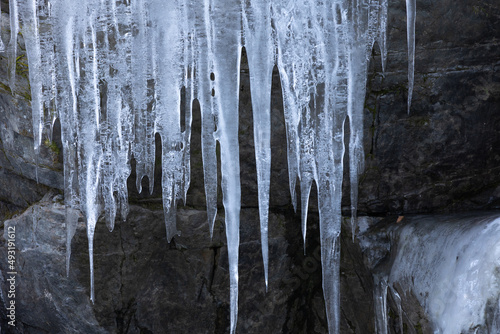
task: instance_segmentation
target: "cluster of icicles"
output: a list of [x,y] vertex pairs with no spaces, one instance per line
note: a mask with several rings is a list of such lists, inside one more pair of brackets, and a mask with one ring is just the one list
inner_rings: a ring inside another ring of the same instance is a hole
[[[238,134],[239,67],[242,46],[246,48],[250,72],[261,231],[266,287],[268,283],[268,245],[267,241],[271,151],[270,93],[273,66],[277,65],[282,81],[287,138],[289,176],[293,202],[296,208],[296,183],[299,179],[304,239],[309,194],[313,180],[318,188],[324,292],[330,333],[339,333],[339,244],[344,147],[344,123],[349,116],[350,132],[349,146],[351,197],[353,222],[356,215],[358,176],[363,164],[362,121],[368,61],[375,41],[380,46],[383,66],[386,58],[387,0],[118,0],[10,0],[11,37],[5,51],[9,56],[10,85],[14,93],[18,32],[24,37],[29,65],[35,150],[39,150],[43,132],[59,118],[62,129],[65,203],[67,208],[68,254],[77,219],[76,209],[82,211],[86,219],[91,269],[91,299],[94,300],[93,281],[93,235],[99,216],[104,212],[107,227],[112,231],[117,213],[125,220],[128,210],[126,181],[131,172],[130,161],[132,156],[137,162],[137,187],[141,192],[141,179],[147,175],[153,190],[155,133],[162,137],[162,196],[168,241],[176,234],[176,204],[179,199],[185,200],[190,181],[191,102],[197,98],[202,112],[202,150],[208,222],[212,231],[217,209],[217,172],[216,141],[220,144],[222,186],[230,271],[230,287],[231,333],[235,333],[238,296],[238,266],[240,199],[241,195]],[[413,78],[415,0],[407,0],[410,91]],[[181,119],[181,91],[184,87],[186,96],[185,116]]]

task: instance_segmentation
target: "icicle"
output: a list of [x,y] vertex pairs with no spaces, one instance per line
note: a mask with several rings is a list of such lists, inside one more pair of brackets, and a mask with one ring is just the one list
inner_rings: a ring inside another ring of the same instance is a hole
[[367,61],[365,55],[365,45],[351,45],[349,57],[348,84],[348,112],[350,129],[349,150],[349,167],[351,202],[351,216],[352,238],[355,239],[357,224],[358,183],[358,178],[364,168],[363,131],[363,120],[364,100],[366,88]]
[[375,316],[376,334],[388,334],[387,306],[387,293],[388,285],[386,279],[376,276],[375,279],[374,300]]
[[189,10],[189,7],[185,1],[182,5],[181,19],[185,24],[181,26],[181,35],[185,37],[183,44],[184,51],[182,68],[183,74],[183,80],[184,102],[181,96],[181,103],[183,102],[184,115],[181,114],[181,120],[182,164],[182,185],[181,194],[184,205],[186,205],[187,195],[191,181],[190,149],[192,117],[192,109],[195,90],[194,68],[195,58],[195,41],[194,30],[191,23],[193,18]]
[[217,38],[213,38],[213,54],[217,56],[212,59],[214,66],[214,96],[216,107],[217,125],[217,137],[220,144],[223,203],[225,210],[226,235],[228,246],[230,285],[230,332],[235,334],[238,309],[238,283],[239,233],[241,194],[240,175],[238,129],[239,122],[238,117],[238,101],[239,95],[241,44],[241,10],[240,3],[230,0],[210,1],[211,31],[217,32]]
[[390,290],[394,301],[395,301],[398,311],[399,325],[400,329],[400,333],[403,333],[403,321],[402,302],[401,297],[397,291],[393,286],[390,286]]
[[167,237],[169,242],[174,235],[179,234],[176,227],[176,201],[182,198],[183,192],[182,143],[182,138],[180,126],[180,93],[184,75],[181,61],[183,48],[181,35],[183,21],[179,9],[174,2],[163,5],[157,3],[153,4],[151,11],[154,21],[158,23],[153,34],[153,40],[156,47],[156,54],[154,54],[156,75],[155,82],[156,104],[156,131],[160,134],[162,142],[162,191]]
[[381,54],[381,58],[382,72],[385,76],[386,69],[387,57],[387,28],[388,6],[388,0],[381,0],[381,4],[380,6],[378,24],[379,26],[378,35],[376,39],[379,45],[379,47]]
[[7,51],[8,55],[8,64],[9,84],[10,88],[13,94],[15,91],[16,74],[17,56],[17,47],[18,41],[17,41],[19,30],[18,0],[10,0],[9,3],[10,27],[10,39]]
[[132,100],[135,111],[134,127],[135,133],[133,149],[133,154],[136,161],[136,186],[139,192],[142,192],[141,182],[143,177],[147,176],[149,180],[149,192],[153,193],[154,183],[155,151],[155,138],[154,121],[156,118],[156,111],[153,102],[154,89],[153,72],[152,64],[154,63],[153,55],[155,54],[154,45],[151,45],[151,32],[149,13],[149,8],[143,0],[131,1],[132,11],[134,14],[137,33],[132,44],[131,56],[132,88]]
[[[39,150],[42,140],[42,131],[44,123],[43,87],[42,56],[41,52],[39,28],[38,24],[37,9],[38,5],[37,0],[28,0],[22,9],[22,13],[23,27],[22,31],[26,44],[30,46],[26,49],[29,66],[29,78],[31,90],[31,100],[32,116],[34,143],[36,169],[38,169],[38,156]],[[38,171],[36,171],[37,175],[37,183],[38,181]],[[14,62],[14,70],[16,65]]]
[[274,62],[274,54],[271,27],[271,3],[266,0],[257,0],[250,2],[242,1],[244,33],[246,49],[250,71],[250,81],[254,127],[254,136],[258,189],[259,211],[262,249],[266,290],[268,286],[268,230],[269,196],[271,165],[271,127],[270,112],[272,73]]
[[[0,35],[0,52],[4,52],[5,50],[5,45],[2,38],[1,37]],[[0,27],[2,27],[2,12],[0,8]]]
[[416,11],[416,0],[406,0],[407,27],[408,58],[408,114],[410,109],[413,91],[414,81],[415,54],[415,33]]
[[76,231],[78,220],[78,212],[70,207],[65,207],[66,242],[66,274],[69,278],[70,263],[71,253],[71,245],[72,239]]
[[100,170],[103,160],[101,144],[96,140],[99,134],[100,104],[100,94],[98,84],[98,57],[95,16],[97,7],[88,8],[87,16],[80,22],[80,27],[83,37],[81,53],[81,64],[84,74],[80,77],[81,91],[79,96],[78,129],[77,135],[80,139],[78,150],[79,150],[78,156],[83,157],[79,161],[79,183],[81,208],[85,215],[87,223],[87,232],[89,251],[91,286],[91,301],[94,302],[93,236],[100,211],[99,198]]
[[75,77],[74,54],[74,17],[71,12],[61,3],[57,3],[53,9],[54,15],[56,18],[63,14],[65,19],[55,22],[60,35],[60,40],[54,40],[60,44],[60,50],[56,55],[55,61],[66,66],[55,66],[57,82],[59,94],[56,99],[56,109],[60,110],[59,115],[61,126],[61,136],[63,155],[64,177],[65,224],[66,226],[66,272],[68,277],[69,275],[71,252],[71,242],[75,232],[78,220],[78,215],[77,208],[79,207],[78,192],[78,180],[77,145],[78,139],[76,133],[78,127],[77,114],[77,102]]
[[197,65],[198,75],[196,85],[197,90],[196,94],[200,104],[202,129],[201,130],[201,139],[204,183],[207,212],[207,218],[209,225],[211,239],[212,238],[214,225],[217,213],[217,183],[218,173],[217,169],[216,138],[215,134],[216,128],[216,104],[215,99],[212,95],[212,90],[215,94],[214,82],[217,78],[215,76],[213,66],[213,44],[212,37],[213,33],[213,28],[210,22],[210,0],[205,0],[202,8],[198,7],[198,11],[195,14],[201,24],[196,27],[196,49],[195,64]]

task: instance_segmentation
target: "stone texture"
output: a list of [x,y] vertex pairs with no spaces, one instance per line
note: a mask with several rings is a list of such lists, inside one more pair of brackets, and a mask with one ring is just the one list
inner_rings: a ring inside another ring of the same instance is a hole
[[[229,283],[226,242],[222,215],[217,220],[212,241],[210,240],[205,211],[183,209],[178,212],[178,225],[182,235],[175,237],[170,244],[166,240],[162,211],[133,206],[126,222],[118,222],[111,234],[102,221],[97,226],[94,244],[95,282],[96,301],[93,306],[88,298],[90,289],[88,247],[85,226],[81,218],[72,245],[70,276],[65,275],[65,246],[64,208],[61,196],[50,193],[19,216],[5,222],[2,226],[2,243],[6,243],[8,227],[14,226],[16,233],[16,315],[18,323],[15,329],[7,327],[5,308],[0,309],[1,326],[9,333],[69,333],[74,332],[99,333],[227,333],[229,329]],[[269,291],[265,291],[259,238],[258,209],[243,209],[242,217],[240,257],[239,310],[238,333],[327,333],[321,285],[321,267],[317,216],[312,215],[306,256],[302,253],[298,219],[283,212],[273,212],[270,216],[270,268]],[[344,303],[342,328],[344,333],[367,333],[373,331],[373,308],[371,298],[371,276],[364,266],[359,246],[351,244],[349,233],[345,233],[341,268]],[[7,265],[5,261],[0,261],[2,291],[6,291]],[[7,258],[6,247],[1,247],[0,254],[1,259]],[[0,298],[4,305],[9,301],[4,293]]]
[[404,20],[404,2],[390,2],[390,15],[388,33],[389,53],[387,71],[385,78],[380,74],[380,61],[376,55],[371,65],[374,72],[369,76],[365,115],[365,138],[366,168],[360,183],[360,210],[369,214],[450,211],[473,209],[498,208],[500,204],[500,149],[500,99],[500,28],[500,6],[497,1],[490,0],[471,3],[466,1],[417,1],[415,89],[410,114],[406,113],[406,56]]

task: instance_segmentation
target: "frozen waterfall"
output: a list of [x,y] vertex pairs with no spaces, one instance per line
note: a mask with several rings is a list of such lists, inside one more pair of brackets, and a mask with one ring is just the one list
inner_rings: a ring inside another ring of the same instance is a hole
[[391,229],[391,262],[383,265],[375,283],[375,303],[377,326],[377,333],[382,334],[388,333],[387,301],[388,294],[392,297],[398,310],[399,327],[403,329],[403,320],[411,328],[418,326],[417,322],[412,324],[409,314],[413,311],[402,308],[402,300],[416,298],[430,320],[433,333],[445,334],[466,333],[500,333],[500,242],[498,238],[500,231],[500,214],[496,213],[478,213],[462,214],[458,217],[448,216],[421,216],[405,218],[406,223]]
[[[26,42],[31,90],[35,151],[39,150],[43,134],[59,117],[62,129],[65,200],[67,209],[68,247],[74,232],[76,210],[81,210],[86,218],[91,272],[91,299],[94,300],[93,275],[93,235],[98,218],[103,212],[108,228],[112,231],[116,217],[125,220],[128,210],[126,181],[131,172],[130,161],[132,156],[137,162],[137,186],[140,192],[142,177],[148,176],[151,190],[154,178],[155,134],[160,134],[162,145],[162,194],[167,237],[169,241],[178,233],[176,225],[177,200],[185,200],[190,181],[191,101],[198,99],[202,114],[202,151],[208,222],[212,231],[217,211],[217,168],[216,145],[220,145],[223,202],[225,213],[230,273],[231,334],[235,332],[237,319],[239,235],[241,195],[238,132],[238,103],[241,48],[246,47],[250,71],[262,246],[266,288],[268,283],[268,247],[267,242],[271,153],[270,97],[272,69],[277,64],[282,81],[287,139],[289,175],[293,204],[297,209],[295,188],[299,180],[304,240],[309,196],[313,181],[318,187],[324,292],[330,334],[339,331],[339,245],[344,149],[344,124],[348,117],[350,126],[349,153],[353,231],[356,227],[358,177],[363,168],[362,122],[368,61],[375,42],[380,46],[384,67],[386,55],[387,0],[272,0],[119,0],[10,0],[11,38],[5,50],[9,57],[10,85],[14,94],[18,31]],[[415,0],[407,0],[410,102],[413,76]],[[185,113],[181,114],[181,89],[186,93]]]

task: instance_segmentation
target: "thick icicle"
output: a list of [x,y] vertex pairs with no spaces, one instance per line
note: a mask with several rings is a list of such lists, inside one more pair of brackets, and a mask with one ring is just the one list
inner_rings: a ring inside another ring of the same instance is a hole
[[223,203],[225,211],[226,234],[228,246],[230,284],[230,332],[235,334],[236,328],[238,305],[238,274],[239,240],[240,209],[241,197],[238,131],[238,108],[241,44],[241,4],[231,0],[219,0],[210,2],[211,26],[212,31],[217,33],[217,37],[213,41],[213,53],[217,56],[212,59],[214,66],[214,89],[213,93],[216,103],[217,128],[216,137],[220,144]]
[[216,137],[220,144],[223,203],[225,210],[226,233],[228,248],[230,284],[230,332],[235,334],[238,309],[238,275],[240,210],[241,196],[238,130],[238,107],[241,47],[241,32],[240,27],[241,23],[240,4],[230,0],[218,0],[211,2],[212,30],[218,34],[218,38],[213,40],[213,51],[216,56],[213,60],[215,80],[214,97],[216,101],[217,128]]
[[279,1],[273,7],[273,19],[275,23],[277,39],[278,59],[278,68],[282,79],[283,101],[287,134],[288,165],[291,195],[294,208],[297,208],[295,191],[297,178],[300,179],[300,195],[302,215],[302,226],[304,242],[305,238],[308,200],[311,186],[316,173],[314,161],[314,147],[315,119],[310,114],[310,104],[315,84],[312,79],[315,70],[311,53],[314,49],[313,45],[320,45],[315,38],[315,28],[311,29],[307,26],[313,23],[310,16],[311,2],[306,2],[303,9],[296,6],[289,8],[289,3]]
[[153,21],[157,24],[152,32],[155,47],[154,60],[156,107],[156,131],[160,134],[162,142],[162,193],[166,227],[168,242],[178,233],[176,223],[176,201],[182,198],[183,194],[182,183],[183,183],[182,154],[183,145],[180,124],[180,94],[183,78],[182,63],[178,60],[182,59],[182,50],[181,30],[183,22],[180,11],[176,1],[169,1],[165,3],[153,3],[150,11]]
[[78,219],[77,209],[79,205],[77,150],[77,146],[78,138],[76,132],[78,127],[77,106],[77,97],[75,77],[74,48],[74,18],[70,11],[60,3],[54,5],[53,12],[57,18],[60,14],[67,15],[67,19],[56,22],[57,29],[60,33],[60,51],[56,55],[56,61],[67,66],[55,66],[57,87],[60,93],[56,99],[56,109],[66,111],[58,113],[61,125],[61,136],[63,153],[64,181],[65,223],[66,227],[66,264],[67,276],[69,276],[70,261],[71,255],[71,242],[75,232]]
[[387,296],[388,284],[386,278],[375,276],[374,298],[375,320],[376,334],[387,334],[388,330],[387,315]]
[[416,0],[406,0],[407,27],[407,34],[408,56],[408,114],[410,109],[413,91],[414,81],[415,54],[415,34],[416,12]]
[[[31,90],[31,99],[32,117],[35,157],[36,163],[42,139],[42,131],[44,124],[44,111],[43,86],[44,74],[42,67],[42,60],[41,45],[39,27],[39,20],[37,11],[38,5],[38,0],[28,0],[27,3],[23,3],[21,10],[21,14],[23,25],[22,31],[26,44],[30,46],[26,49],[29,66],[29,78]],[[13,64],[14,72],[16,64]]]
[[294,54],[286,46],[293,44],[293,33],[292,28],[288,25],[292,20],[293,15],[292,8],[286,8],[282,1],[278,1],[272,6],[273,20],[275,26],[278,52],[277,57],[277,63],[280,74],[282,86],[284,115],[286,128],[287,142],[287,154],[288,170],[292,203],[295,210],[297,210],[297,202],[296,185],[299,174],[299,148],[298,127],[300,116],[298,110],[300,110],[293,88],[295,84],[295,80],[293,69],[290,64],[293,60]]
[[[200,16],[205,26],[199,27],[198,40],[199,51],[197,63],[199,66],[200,75],[198,89],[199,101],[202,114],[202,152],[203,158],[204,180],[207,209],[207,216],[210,227],[210,234],[212,238],[214,224],[217,212],[217,177],[218,173],[217,168],[216,141],[215,135],[216,127],[216,101],[212,96],[212,88],[215,96],[214,82],[216,78],[213,72],[213,61],[214,57],[213,50],[213,28],[210,22],[210,0],[204,0],[203,12]],[[205,34],[206,39],[202,39]]]
[[[4,52],[5,50],[5,44],[2,39],[0,35],[0,52]],[[2,27],[2,20],[3,20],[2,16],[2,12],[0,9],[0,27]]]
[[154,123],[156,110],[153,106],[153,96],[154,90],[152,62],[153,64],[153,49],[150,44],[151,33],[149,14],[148,8],[144,0],[131,1],[132,11],[136,18],[135,22],[137,33],[132,44],[131,56],[132,88],[132,101],[135,111],[134,128],[135,132],[133,150],[133,154],[136,161],[136,186],[139,192],[142,192],[142,186],[141,182],[143,177],[147,175],[149,182],[149,192],[153,193],[154,181],[155,151],[155,138]]
[[88,14],[81,22],[83,30],[81,56],[81,63],[84,74],[81,78],[81,84],[84,88],[80,94],[79,105],[79,130],[78,137],[81,139],[79,147],[79,154],[82,158],[79,162],[79,186],[80,190],[81,206],[86,218],[89,253],[91,285],[91,301],[95,302],[94,287],[93,244],[94,231],[100,213],[99,196],[99,188],[101,164],[103,159],[101,145],[96,139],[99,135],[100,107],[100,96],[98,75],[99,53],[97,49],[96,22],[95,21],[96,13],[98,6],[87,8]]
[[271,30],[271,3],[266,0],[256,0],[251,2],[243,1],[244,9],[243,13],[244,35],[250,73],[250,82],[252,102],[254,135],[258,190],[259,210],[262,251],[264,268],[266,291],[268,286],[268,231],[269,197],[271,166],[271,129],[270,110],[272,73],[274,62],[274,54]]
[[17,50],[19,26],[18,1],[19,0],[10,0],[9,3],[10,27],[10,39],[9,44],[7,49],[8,59],[8,64],[9,84],[10,88],[13,93],[15,92],[16,71],[17,57]]

